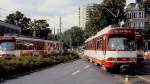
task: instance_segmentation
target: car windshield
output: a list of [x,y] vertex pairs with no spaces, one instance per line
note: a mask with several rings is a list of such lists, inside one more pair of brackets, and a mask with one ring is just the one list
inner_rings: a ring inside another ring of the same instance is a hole
[[0,45],[0,50],[14,50],[15,48],[14,42],[1,42]]
[[[128,38],[120,37],[114,37],[110,38],[108,43],[109,49],[114,50],[131,50],[135,49],[133,43],[134,45],[134,41]],[[132,46],[132,47],[131,48],[131,46]]]

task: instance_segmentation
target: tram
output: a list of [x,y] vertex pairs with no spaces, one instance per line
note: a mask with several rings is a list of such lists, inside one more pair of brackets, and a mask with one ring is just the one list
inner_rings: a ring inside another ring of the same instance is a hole
[[54,41],[40,39],[28,38],[24,37],[8,36],[0,36],[0,58],[9,58],[21,56],[36,55],[50,55],[57,54],[61,52],[63,52],[63,44],[62,42]]
[[85,41],[85,45],[84,56],[89,60],[92,62],[96,62],[94,63],[101,65],[105,70],[109,71],[113,69],[118,67],[122,70],[123,70],[128,67],[135,67],[137,64],[137,58],[136,41],[136,32],[135,28],[125,27],[118,27],[110,25],[97,33],[96,35],[89,38]]
[[137,34],[136,37],[136,43],[137,57],[137,63],[138,65],[142,65],[142,61],[144,60],[144,52],[145,48],[144,44],[145,46],[144,40],[144,36],[143,36],[139,34]]

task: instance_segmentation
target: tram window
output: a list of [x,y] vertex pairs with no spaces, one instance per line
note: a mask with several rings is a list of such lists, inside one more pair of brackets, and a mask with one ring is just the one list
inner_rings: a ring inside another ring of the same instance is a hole
[[109,38],[109,42],[108,43],[109,49],[114,50],[135,50],[135,46],[132,38],[118,37],[111,37],[113,38]]
[[94,40],[94,50],[98,49],[97,48],[97,45],[96,47],[97,43],[95,38]]
[[17,41],[16,44],[16,49],[19,50],[33,50],[33,43],[32,42],[24,41]]
[[23,47],[23,42],[21,41],[17,41],[16,44],[16,49],[18,50],[22,50],[23,49],[22,45]]
[[90,50],[92,48],[92,44],[90,42]]
[[36,42],[36,49],[39,50],[44,50],[44,42]]
[[90,43],[88,43],[88,49],[90,49]]
[[92,50],[94,50],[94,41],[93,39],[91,45],[92,43]]
[[0,42],[0,50],[14,50],[15,49],[14,42],[10,42],[12,41],[8,42]]
[[102,37],[99,37],[101,38],[97,40],[97,49],[101,49],[102,47]]
[[102,37],[100,37],[100,41],[99,48],[102,48]]
[[99,49],[100,41],[97,41],[97,49]]

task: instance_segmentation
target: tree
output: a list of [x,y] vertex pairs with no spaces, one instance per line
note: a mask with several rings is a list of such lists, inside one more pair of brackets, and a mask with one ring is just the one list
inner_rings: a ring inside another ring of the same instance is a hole
[[63,39],[64,45],[68,48],[70,48],[70,44],[71,45],[75,48],[78,46],[82,45],[84,41],[84,37],[83,33],[84,33],[82,29],[76,26],[72,27],[72,28],[68,30],[63,33]]
[[[30,26],[31,27],[31,31],[34,32],[32,33],[33,37],[46,37],[47,38],[49,29],[48,29],[49,25],[46,20],[34,20],[34,21],[33,20]],[[48,30],[48,31],[47,31]]]
[[36,20],[32,21],[32,22],[30,26],[30,28],[32,32],[33,37],[38,37],[47,39],[48,38],[48,34],[52,32],[51,31],[48,27],[49,27],[49,25],[46,20]]
[[142,0],[136,0],[136,4],[137,2],[139,4],[139,8],[142,10],[144,10],[144,1]]
[[30,31],[29,27],[31,22],[31,19],[26,17],[27,16],[23,16],[25,15],[19,11],[15,11],[17,12],[10,14],[7,16],[6,17],[5,21],[8,23],[16,25],[20,27],[21,27],[21,33],[22,35],[26,35],[30,36]]
[[104,0],[102,3],[97,6],[96,11],[89,11],[90,17],[90,19],[88,23],[87,21],[85,32],[85,37],[87,38],[95,34],[99,31],[105,27],[109,25],[114,25],[115,23],[115,25],[119,23],[121,21],[125,19],[125,17],[124,8],[126,4],[126,0]]

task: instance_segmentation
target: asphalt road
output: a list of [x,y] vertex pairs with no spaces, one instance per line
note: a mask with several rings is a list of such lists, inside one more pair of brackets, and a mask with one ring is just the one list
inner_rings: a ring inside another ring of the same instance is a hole
[[36,72],[26,75],[22,76],[9,80],[7,80],[0,84],[123,84],[123,81],[120,80],[116,77],[110,73],[108,73],[101,69],[97,66],[82,59],[81,59],[79,60],[78,60],[71,62],[57,65],[41,71]]

